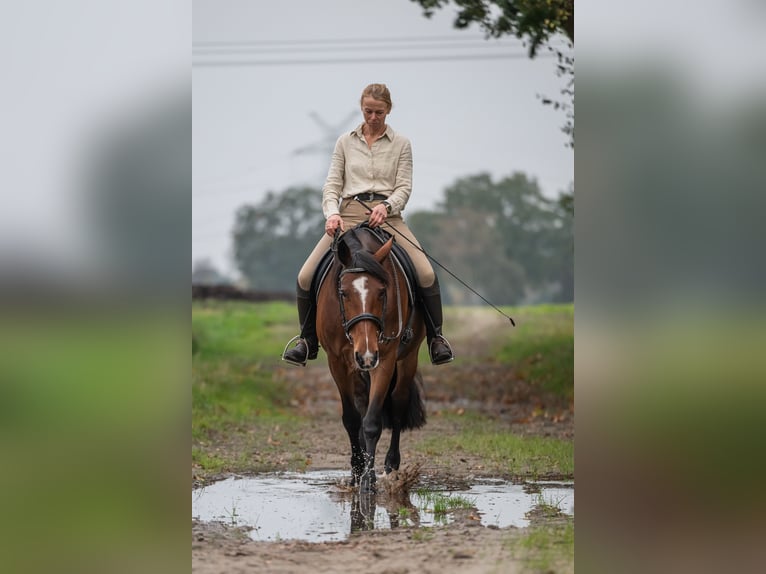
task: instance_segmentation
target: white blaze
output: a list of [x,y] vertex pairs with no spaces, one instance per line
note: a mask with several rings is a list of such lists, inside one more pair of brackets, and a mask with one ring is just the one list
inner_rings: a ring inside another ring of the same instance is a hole
[[[362,304],[362,313],[366,313],[366,301],[368,293],[367,285],[367,277],[361,276],[353,281],[352,284],[354,288],[361,298]],[[362,357],[366,361],[371,362],[373,358],[373,354],[369,351],[369,344],[368,321],[363,321],[365,329],[365,343],[366,349]]]
[[368,291],[366,285],[367,281],[367,277],[361,276],[353,281],[352,284],[355,289],[360,296],[362,301],[362,313],[366,312],[366,299]]

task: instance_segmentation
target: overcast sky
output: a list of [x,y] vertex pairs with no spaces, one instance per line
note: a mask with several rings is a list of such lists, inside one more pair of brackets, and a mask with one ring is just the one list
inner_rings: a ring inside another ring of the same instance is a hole
[[[478,29],[454,30],[452,7],[428,20],[419,6],[409,0],[292,0],[277,2],[253,2],[245,0],[195,0],[193,7],[193,228],[192,261],[209,257],[220,270],[233,274],[230,234],[236,209],[244,203],[258,203],[267,191],[281,191],[294,184],[321,184],[331,156],[325,144],[362,121],[358,103],[362,88],[372,82],[387,83],[395,105],[387,123],[412,140],[414,160],[413,193],[408,209],[430,209],[457,177],[486,171],[499,178],[520,170],[537,179],[546,196],[555,197],[573,181],[573,151],[565,146],[564,114],[540,103],[537,93],[556,98],[565,81],[555,75],[555,57],[528,59],[518,39],[486,42]],[[312,153],[294,153],[305,146],[320,148]]]

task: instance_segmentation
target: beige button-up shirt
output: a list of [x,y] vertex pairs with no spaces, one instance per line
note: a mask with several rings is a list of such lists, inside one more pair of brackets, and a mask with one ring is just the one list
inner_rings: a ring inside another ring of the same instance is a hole
[[323,188],[322,208],[325,218],[339,213],[340,200],[365,192],[372,192],[387,196],[387,201],[392,205],[392,214],[398,214],[403,210],[410,196],[412,188],[412,153],[410,140],[397,133],[389,126],[381,137],[369,148],[361,131],[364,124],[360,124],[356,129],[339,137],[335,146],[327,178]]

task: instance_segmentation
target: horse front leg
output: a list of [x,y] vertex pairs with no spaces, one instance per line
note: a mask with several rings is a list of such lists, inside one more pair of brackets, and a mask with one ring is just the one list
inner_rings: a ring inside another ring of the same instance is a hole
[[358,484],[365,469],[365,452],[364,445],[360,440],[362,433],[362,420],[352,401],[342,400],[343,411],[342,416],[343,425],[348,435],[351,448],[351,456],[350,460],[351,468],[351,485],[354,486]]
[[374,465],[377,445],[382,432],[382,411],[392,374],[393,368],[387,368],[381,365],[371,375],[371,381],[368,407],[362,422],[362,429],[366,448],[365,461],[365,471],[362,476],[361,485],[362,492],[374,492],[376,480]]
[[375,455],[378,441],[382,432],[382,416],[379,408],[369,408],[362,424],[362,430],[365,442],[366,450],[364,454],[364,471],[361,476],[360,488],[363,493],[370,493],[375,492],[376,477],[374,468],[375,464]]
[[327,363],[339,391],[342,407],[342,421],[348,436],[351,449],[350,463],[351,467],[351,486],[358,485],[365,468],[364,443],[360,440],[362,436],[362,417],[358,408],[357,386],[355,382],[355,375],[347,370],[343,363],[332,359]]

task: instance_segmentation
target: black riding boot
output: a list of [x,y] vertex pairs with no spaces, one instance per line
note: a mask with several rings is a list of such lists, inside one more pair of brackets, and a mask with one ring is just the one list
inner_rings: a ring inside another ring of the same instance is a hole
[[282,359],[287,362],[299,366],[306,366],[307,360],[312,360],[317,358],[318,350],[318,341],[316,331],[316,307],[310,293],[297,286],[297,304],[301,331],[300,336],[288,342],[288,346],[296,339],[298,340],[296,346],[283,352]]
[[447,340],[442,336],[442,323],[443,321],[441,299],[438,279],[436,279],[433,285],[427,288],[421,288],[421,295],[426,316],[425,320],[429,353],[432,363],[438,365],[452,361],[455,358],[453,352]]

